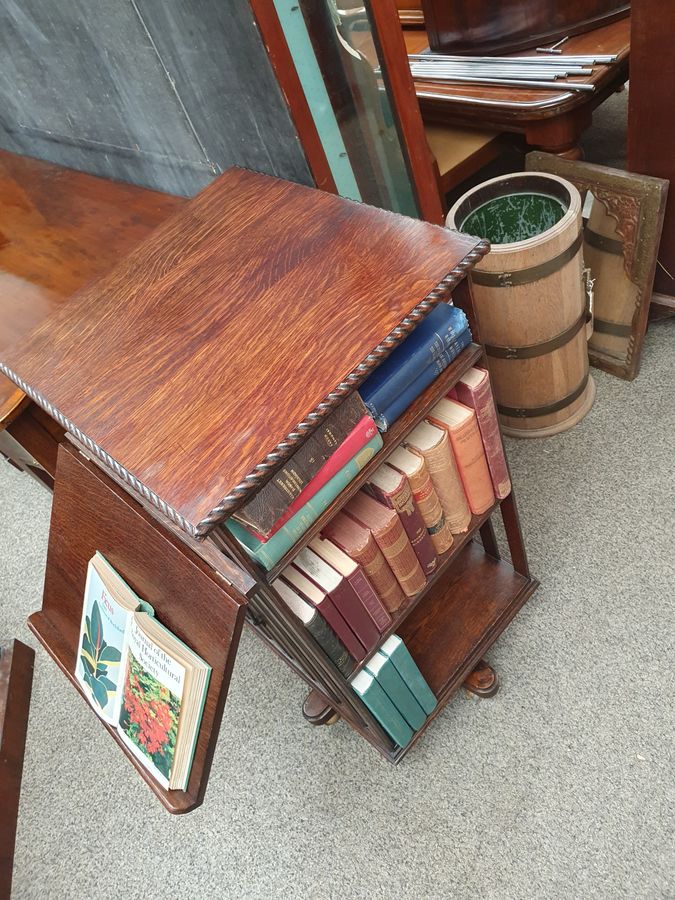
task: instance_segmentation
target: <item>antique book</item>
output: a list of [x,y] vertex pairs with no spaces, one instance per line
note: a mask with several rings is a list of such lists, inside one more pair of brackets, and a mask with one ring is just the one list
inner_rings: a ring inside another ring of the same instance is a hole
[[379,598],[389,612],[395,612],[404,600],[404,595],[397,580],[370,531],[341,511],[324,526],[322,535],[332,541],[344,552],[362,567]]
[[377,436],[377,428],[371,416],[364,416],[312,479],[273,526],[268,535],[264,535],[253,529],[249,529],[263,542],[273,535],[301,509],[332,478],[370,441]]
[[350,461],[275,534],[266,541],[262,542],[232,517],[225,524],[250,557],[269,571],[290,550],[329,505],[356,476],[382,446],[382,437],[377,433]]
[[437,706],[437,700],[402,639],[397,635],[391,635],[380,649],[381,653],[389,658],[403,678],[420,705],[427,715],[431,714]]
[[384,462],[372,475],[364,488],[380,502],[397,512],[419,561],[423,571],[427,576],[433,573],[437,567],[436,553],[423,519],[413,497],[412,491],[407,476]]
[[363,417],[368,412],[357,392],[350,395],[330,414],[278,472],[240,509],[233,514],[237,521],[263,535],[269,534],[275,523],[308,484]]
[[435,405],[428,415],[428,420],[434,424],[447,430],[469,505],[472,512],[477,515],[484,513],[496,502],[485,452],[475,412],[463,404],[445,397]]
[[389,657],[377,651],[365,664],[365,669],[375,677],[399,711],[413,730],[419,730],[426,720],[426,715],[407,684]]
[[293,563],[300,571],[328,595],[339,612],[367,651],[371,649],[378,643],[380,634],[379,630],[367,612],[359,597],[347,579],[334,569],[310,548],[306,547],[297,554]]
[[308,545],[313,551],[347,579],[363,604],[379,632],[383,633],[391,623],[392,619],[367,577],[361,565],[350,557],[331,540],[317,535]]
[[[77,664],[75,674],[87,698],[99,715],[115,728],[121,740],[164,789],[186,790],[212,668],[157,620],[140,600],[133,609],[136,597],[120,576],[97,554],[89,563]],[[108,702],[102,703],[105,690]]]
[[445,429],[438,428],[426,421],[419,424],[405,439],[406,447],[422,456],[426,463],[435,489],[440,501],[451,532],[457,534],[467,531],[471,520],[471,513],[450,443],[449,437]]
[[277,579],[272,583],[285,604],[300,621],[317,643],[329,657],[344,676],[348,677],[354,669],[354,661],[342,643],[323,617],[314,606],[307,601],[283,579]]
[[467,328],[442,354],[431,363],[412,381],[408,383],[399,395],[392,400],[390,404],[380,410],[375,416],[376,425],[382,431],[386,431],[407,409],[413,402],[471,342],[471,334]]
[[393,467],[407,476],[412,492],[413,497],[422,517],[436,552],[439,555],[444,553],[453,545],[453,536],[437,493],[433,485],[426,462],[422,456],[412,452],[404,447],[399,447],[388,457],[388,463]]
[[426,585],[426,577],[399,517],[396,512],[380,503],[363,491],[359,491],[344,507],[344,512],[353,519],[369,529],[389,564],[405,595],[409,597],[415,596]]
[[281,577],[320,613],[354,659],[360,661],[365,657],[365,648],[335,605],[327,592],[319,587],[300,570],[295,565],[291,564],[282,571]]
[[468,328],[467,318],[461,309],[445,303],[439,303],[412,332],[368,377],[359,388],[359,392],[368,409],[374,417],[393,402],[429,365],[442,356],[443,352]]
[[511,485],[488,371],[477,367],[472,367],[460,378],[452,392],[457,400],[474,410],[478,423],[495,495],[500,501],[510,494]]
[[352,688],[361,699],[396,744],[404,748],[413,737],[413,731],[403,716],[374,676],[364,669],[351,679],[350,683]]

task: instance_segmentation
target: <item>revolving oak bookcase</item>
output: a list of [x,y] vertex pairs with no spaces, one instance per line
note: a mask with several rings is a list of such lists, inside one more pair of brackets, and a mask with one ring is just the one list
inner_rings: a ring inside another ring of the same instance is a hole
[[[111,272],[85,289],[17,346],[1,354],[0,369],[66,430],[70,444],[60,447],[43,607],[29,622],[38,637],[72,681],[86,564],[94,549],[100,549],[136,591],[154,605],[160,619],[214,667],[188,791],[165,791],[138,769],[170,811],[185,812],[202,802],[243,618],[310,685],[313,704],[342,717],[393,763],[401,760],[538,585],[529,572],[513,493],[473,520],[467,534],[458,537],[423,590],[397,611],[388,632],[401,635],[439,701],[436,711],[405,749],[395,746],[334,665],[284,605],[271,584],[282,567],[337,512],[406,435],[471,366],[486,363],[466,275],[490,248],[478,239],[242,169],[231,169],[167,220]],[[451,298],[468,316],[475,340],[416,400],[383,437],[384,446],[272,571],[266,572],[247,557],[222,523],[273,475],[332,410],[413,330],[435,305]],[[501,558],[490,518],[497,510],[502,514],[512,562]]]

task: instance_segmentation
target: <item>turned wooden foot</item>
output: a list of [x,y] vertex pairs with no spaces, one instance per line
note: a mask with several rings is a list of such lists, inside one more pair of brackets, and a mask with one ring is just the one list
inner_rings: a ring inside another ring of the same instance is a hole
[[306,698],[303,704],[303,716],[310,724],[317,725],[331,725],[336,723],[340,717],[333,708],[328,705],[323,697],[316,691],[312,690]]
[[484,660],[480,660],[472,672],[468,675],[463,684],[466,689],[477,696],[485,698],[493,696],[497,691],[499,687],[499,681],[498,676],[494,669]]

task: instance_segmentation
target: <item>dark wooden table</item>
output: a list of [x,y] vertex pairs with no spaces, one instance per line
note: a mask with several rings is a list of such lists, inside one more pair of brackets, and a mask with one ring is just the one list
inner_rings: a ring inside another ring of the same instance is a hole
[[[594,93],[565,90],[538,90],[429,82],[415,82],[415,88],[425,122],[479,127],[524,134],[528,145],[569,158],[581,158],[579,140],[584,130],[591,125],[593,111],[627,81],[630,44],[630,18],[625,18],[606,26],[571,38],[564,46],[566,54],[618,54],[619,60],[613,66],[597,66],[593,75],[569,80],[595,84]],[[428,48],[426,32],[420,29],[403,29],[408,53],[418,53]],[[532,50],[510,55],[515,56],[532,55]]]

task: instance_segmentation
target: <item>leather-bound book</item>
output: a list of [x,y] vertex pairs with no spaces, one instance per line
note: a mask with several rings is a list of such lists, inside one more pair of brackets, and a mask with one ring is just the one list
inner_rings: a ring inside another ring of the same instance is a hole
[[511,492],[511,483],[508,470],[488,371],[477,367],[472,367],[460,379],[453,390],[457,400],[474,410],[477,420],[486,456],[495,495],[500,500],[505,498]]
[[287,583],[281,579],[276,579],[272,584],[286,605],[302,623],[307,630],[344,676],[348,677],[354,669],[355,663],[340,640],[314,606],[303,598]]
[[423,457],[403,447],[398,447],[389,457],[388,462],[391,466],[406,475],[412,491],[412,495],[423,519],[436,553],[440,555],[446,552],[453,544],[453,538],[449,523],[446,519],[440,500],[432,482],[427,465]]
[[380,633],[384,633],[392,622],[391,617],[366,575],[361,565],[350,557],[331,540],[318,536],[312,540],[308,546],[334,569],[347,579],[358,596]]
[[361,662],[365,655],[365,649],[334,604],[326,592],[321,589],[296,567],[292,563],[282,571],[281,578],[293,587],[301,596],[316,608],[339,638],[353,658]]
[[405,441],[407,448],[419,454],[424,458],[435,489],[442,505],[445,516],[452,534],[458,534],[466,531],[471,521],[471,513],[451,447],[448,434],[445,429],[436,427],[427,422],[422,422],[409,434]]
[[428,576],[434,572],[438,563],[435,550],[420,512],[416,504],[406,475],[384,463],[372,474],[365,489],[379,501],[397,512],[425,575]]
[[380,632],[368,614],[349,581],[312,550],[306,547],[297,554],[293,562],[296,567],[330,597],[334,605],[368,652],[379,642]]
[[258,534],[269,535],[278,520],[367,413],[365,406],[357,392],[350,395],[330,414],[276,474],[240,509],[233,514],[234,519]]
[[404,600],[404,595],[395,576],[370,531],[348,516],[341,512],[325,525],[321,535],[333,542],[356,562],[361,565],[378,596],[389,612],[395,612]]
[[363,491],[359,491],[344,507],[345,513],[370,530],[396,577],[405,595],[409,597],[415,596],[426,585],[426,577],[399,517],[395,511],[380,503]]
[[449,398],[444,398],[429,412],[428,419],[432,423],[447,430],[470,508],[474,514],[479,515],[488,510],[495,502],[491,478],[475,412],[467,406]]

